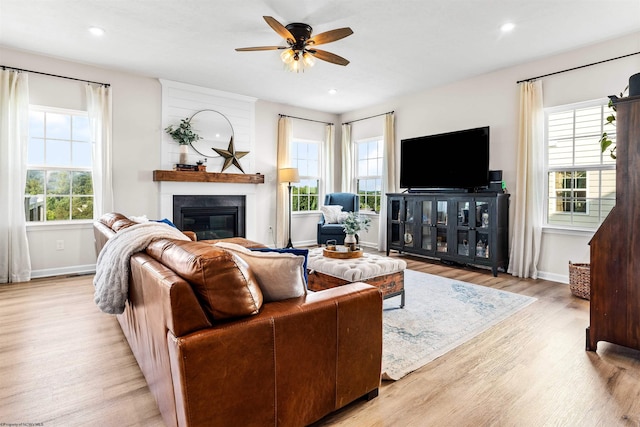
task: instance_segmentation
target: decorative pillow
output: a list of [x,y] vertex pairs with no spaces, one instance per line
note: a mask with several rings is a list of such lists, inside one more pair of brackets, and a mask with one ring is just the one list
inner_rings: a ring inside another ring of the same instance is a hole
[[320,208],[325,219],[325,223],[330,224],[339,224],[339,217],[342,211],[342,205],[325,205]]
[[306,294],[305,270],[303,266],[305,261],[305,257],[289,253],[267,252],[252,251],[242,246],[225,242],[217,242],[214,246],[230,251],[246,262],[258,281],[265,302],[279,301],[285,299],[298,297]]
[[198,242],[160,239],[151,243],[146,250],[149,255],[173,270],[180,276],[190,283],[204,310],[211,320],[217,320],[241,317],[258,314],[263,302],[263,296],[257,280],[245,262],[233,253],[226,251],[203,242]]
[[340,213],[338,217],[338,223],[343,224],[346,220],[349,214],[349,212],[343,212],[345,211],[341,212]]
[[307,263],[309,251],[308,249],[288,248],[249,248],[251,251],[264,252],[289,253],[300,256],[304,256],[303,270],[304,272],[305,284],[308,284]]
[[137,223],[144,223],[152,221],[153,222],[157,222],[164,223],[171,226],[175,228],[177,228],[174,223],[170,220],[166,218],[161,219],[157,220],[151,220],[145,215],[141,215],[143,216],[131,216],[128,218]]
[[173,222],[166,218],[162,218],[164,219],[156,220],[150,220],[152,221],[162,223],[164,223],[171,226],[175,228],[177,228]]

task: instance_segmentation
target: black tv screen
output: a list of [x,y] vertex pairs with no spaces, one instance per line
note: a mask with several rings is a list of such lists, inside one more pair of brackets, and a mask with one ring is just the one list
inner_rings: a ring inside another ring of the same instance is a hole
[[471,190],[489,186],[489,127],[483,127],[401,140],[400,187],[412,190],[453,189]]

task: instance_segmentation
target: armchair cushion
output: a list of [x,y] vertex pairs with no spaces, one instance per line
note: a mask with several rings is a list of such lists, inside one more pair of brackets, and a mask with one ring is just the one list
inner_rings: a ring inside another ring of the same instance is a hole
[[325,205],[320,208],[324,218],[326,224],[336,224],[340,223],[340,216],[343,207],[340,205]]

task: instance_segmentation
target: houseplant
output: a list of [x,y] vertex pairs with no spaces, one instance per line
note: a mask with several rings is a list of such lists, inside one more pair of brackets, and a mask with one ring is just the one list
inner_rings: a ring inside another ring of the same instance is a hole
[[186,164],[187,162],[188,146],[193,142],[203,138],[192,131],[190,119],[181,119],[180,125],[171,125],[164,129],[180,146],[180,157],[179,164]]
[[[616,159],[616,146],[610,138],[608,132],[604,131],[599,141],[602,154],[609,148],[609,153],[611,158]],[[616,114],[616,109],[611,98],[608,103],[608,107],[613,111],[606,118],[605,125],[615,126]],[[628,85],[619,95],[620,98],[624,97],[624,93],[629,89]]]
[[344,243],[350,250],[355,250],[357,241],[356,235],[360,230],[368,231],[371,220],[368,217],[362,216],[353,212],[349,212],[345,218],[343,224],[343,228],[346,234],[345,238]]

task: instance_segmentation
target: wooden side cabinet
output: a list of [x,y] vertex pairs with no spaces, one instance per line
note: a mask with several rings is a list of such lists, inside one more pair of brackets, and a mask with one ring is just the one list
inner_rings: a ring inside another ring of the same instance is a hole
[[590,325],[587,329],[586,338],[586,350],[596,351],[598,342],[605,341],[631,348],[640,350],[640,96],[623,98],[611,97],[616,107],[616,204],[594,235],[590,243]]
[[500,193],[446,193],[387,193],[387,255],[394,250],[465,264],[490,266],[495,277],[500,267],[505,271],[508,265],[508,223],[509,195]]

